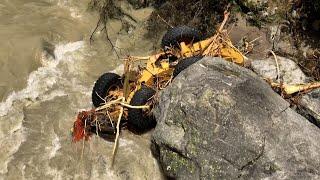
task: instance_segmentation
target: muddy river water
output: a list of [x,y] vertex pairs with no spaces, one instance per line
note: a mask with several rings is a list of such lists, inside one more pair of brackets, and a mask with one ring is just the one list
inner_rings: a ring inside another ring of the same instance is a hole
[[[91,91],[94,81],[103,73],[117,67],[122,63],[112,51],[110,44],[105,40],[103,33],[98,32],[94,42],[90,46],[89,41],[90,35],[98,19],[98,15],[87,10],[89,0],[0,0],[0,7],[0,146],[0,179],[161,179],[157,163],[149,151],[150,142],[148,133],[140,137],[124,131],[121,136],[118,155],[114,167],[110,168],[113,143],[94,137],[88,142],[71,143],[71,127],[78,111],[91,108]],[[145,21],[153,9],[131,10],[129,6],[124,3],[123,7],[127,9],[138,22],[127,28],[123,28],[121,21],[112,21],[108,24],[109,34],[112,41],[119,49],[119,56],[132,55],[144,55],[152,52],[152,44],[143,38]]]

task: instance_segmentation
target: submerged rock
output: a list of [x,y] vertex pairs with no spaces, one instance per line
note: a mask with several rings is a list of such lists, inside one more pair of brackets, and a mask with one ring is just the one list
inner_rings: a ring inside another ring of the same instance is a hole
[[161,92],[159,105],[155,111],[158,123],[153,135],[154,153],[159,157],[159,161],[166,176],[179,179],[260,179],[264,178],[277,179],[320,179],[320,134],[319,129],[304,118],[289,108],[289,104],[279,96],[260,78],[250,71],[218,58],[204,58],[184,71],[173,80],[172,84]]

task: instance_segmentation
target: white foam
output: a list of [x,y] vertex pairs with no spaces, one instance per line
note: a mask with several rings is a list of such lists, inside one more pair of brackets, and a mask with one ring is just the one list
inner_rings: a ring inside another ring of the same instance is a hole
[[[27,99],[33,101],[47,101],[57,97],[66,95],[65,90],[58,87],[69,82],[67,78],[62,76],[64,76],[63,72],[68,71],[69,66],[73,66],[75,61],[79,59],[73,57],[71,52],[77,51],[84,47],[84,42],[81,41],[70,43],[57,45],[54,52],[56,59],[47,59],[43,55],[41,60],[43,66],[38,68],[38,69],[30,74],[27,81],[27,87],[19,91],[11,93],[4,102],[0,102],[0,123],[1,127],[5,127],[7,129],[0,130],[0,143],[1,147],[6,147],[4,152],[2,150],[2,156],[0,156],[0,174],[4,174],[8,171],[7,167],[14,157],[13,155],[18,151],[20,146],[25,140],[25,133],[22,124],[24,118],[22,106],[13,106],[14,102],[17,101],[24,103],[23,100]],[[49,152],[49,158],[54,157],[61,147],[59,138],[54,132],[53,136],[52,145]],[[60,68],[59,63],[68,61],[66,69]],[[7,115],[9,117],[2,117]]]
[[128,139],[123,139],[125,138],[121,139],[120,137],[119,143],[119,147],[129,147],[133,145],[134,143],[132,140]]
[[111,71],[110,72],[118,74],[123,74],[124,72],[124,65],[122,64],[116,67],[116,68]]
[[69,7],[71,6],[69,2],[65,0],[59,0],[57,5],[63,8],[65,8],[69,10],[70,11],[70,15],[73,19],[74,18],[80,19],[82,17],[81,13],[78,9],[74,7]]
[[[0,147],[2,147],[1,155],[0,160],[0,175],[8,172],[8,165],[12,160],[15,157],[11,156],[18,151],[20,146],[26,140],[24,132],[22,125],[23,115],[19,115],[11,118],[16,118],[20,123],[14,127],[13,128],[10,132],[10,133],[3,137],[3,135],[0,139]],[[14,130],[13,132],[11,131]]]
[[53,179],[57,180],[61,180],[66,178],[63,178],[63,170],[59,170],[55,168],[51,168],[48,164],[48,167],[46,169],[46,174],[47,174],[53,177]]
[[76,41],[78,42],[74,42],[65,44],[61,44],[57,46],[56,47],[54,53],[57,60],[62,60],[64,56],[65,58],[66,53],[75,51],[83,47],[84,47],[84,41]]
[[61,149],[61,147],[60,140],[58,136],[55,132],[53,132],[54,136],[54,139],[52,141],[52,146],[51,150],[49,154],[49,159],[53,158],[53,156],[54,158],[59,149]]
[[91,172],[90,179],[109,179],[116,180],[120,179],[114,172],[114,171],[107,170],[105,171],[101,174],[98,169],[100,169],[100,167],[97,167],[96,163],[95,166],[94,164]]
[[72,8],[71,6],[70,10],[71,14],[70,13],[71,17],[80,19],[82,16],[79,11],[75,8]]
[[38,98],[45,100],[51,99],[58,96],[63,96],[67,94],[63,90],[59,90],[52,93],[48,93],[53,87],[55,85],[60,81],[62,81],[62,71],[56,67],[62,61],[70,61],[75,59],[67,56],[68,53],[76,51],[84,47],[84,41],[79,41],[77,42],[69,43],[65,44],[57,45],[54,51],[56,59],[46,59],[42,58],[42,63],[44,66],[39,68],[35,71],[30,74],[27,81],[27,87],[17,92],[12,92],[5,101],[0,103],[0,117],[5,116],[12,107],[14,101],[25,99],[29,99],[34,101]]

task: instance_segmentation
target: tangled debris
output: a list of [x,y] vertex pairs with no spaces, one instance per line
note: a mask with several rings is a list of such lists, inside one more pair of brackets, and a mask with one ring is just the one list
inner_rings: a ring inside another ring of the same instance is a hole
[[[210,56],[221,57],[229,61],[242,65],[244,64],[244,57],[240,51],[234,46],[228,36],[228,34],[224,27],[229,17],[229,13],[224,13],[224,19],[216,33],[211,37],[198,42],[193,42],[194,37],[189,37],[190,33],[195,31],[187,27],[181,35],[180,28],[178,28],[179,32],[176,34],[173,28],[170,32],[173,36],[167,36],[170,43],[165,45],[159,53],[154,55],[143,57],[135,57],[129,56],[124,61],[124,73],[121,79],[121,83],[115,83],[119,81],[113,81],[115,86],[109,84],[110,87],[105,89],[107,91],[100,94],[94,90],[92,96],[100,98],[101,104],[95,99],[94,103],[97,107],[88,111],[83,111],[79,113],[74,124],[73,137],[73,141],[88,140],[90,136],[94,134],[101,135],[108,135],[115,138],[115,143],[113,153],[113,161],[115,156],[119,137],[120,129],[128,127],[133,127],[133,131],[138,130],[144,131],[146,128],[150,128],[153,123],[148,121],[153,121],[149,119],[143,120],[144,116],[148,116],[156,102],[155,94],[147,98],[143,104],[139,104],[133,103],[136,95],[146,87],[155,92],[157,92],[168,86],[173,78],[175,67],[181,62],[187,61],[188,58],[203,56]],[[131,109],[142,109],[141,116],[136,119],[129,119]],[[137,65],[136,62],[146,62],[144,66]],[[106,74],[109,79],[111,74]],[[117,75],[112,75],[112,77],[117,77]],[[180,42],[179,46],[175,45]],[[139,122],[131,122],[134,120]],[[104,83],[105,81],[100,81]]]

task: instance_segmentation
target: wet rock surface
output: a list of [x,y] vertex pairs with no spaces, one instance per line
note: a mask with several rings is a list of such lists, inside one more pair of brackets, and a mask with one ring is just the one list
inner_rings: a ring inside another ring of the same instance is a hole
[[320,179],[320,144],[318,140],[320,136],[320,130],[304,118],[289,108],[289,104],[270,89],[271,87],[249,70],[242,68],[218,58],[205,58],[181,72],[169,87],[161,92],[159,105],[155,111],[158,123],[152,138],[154,152],[158,158],[164,172],[166,176],[179,179],[260,179],[264,178],[277,179]]

